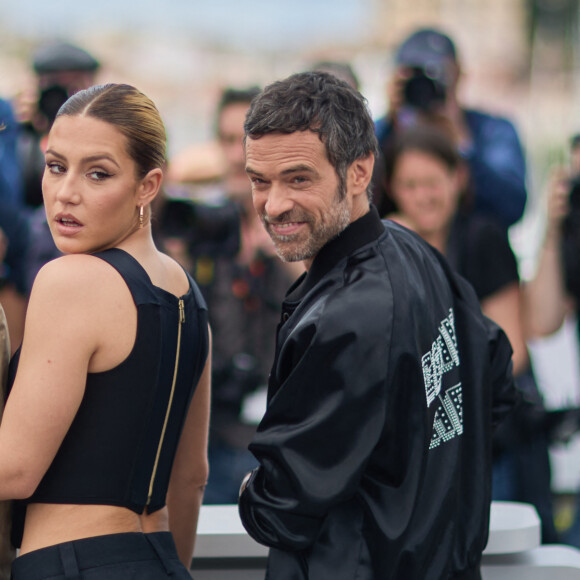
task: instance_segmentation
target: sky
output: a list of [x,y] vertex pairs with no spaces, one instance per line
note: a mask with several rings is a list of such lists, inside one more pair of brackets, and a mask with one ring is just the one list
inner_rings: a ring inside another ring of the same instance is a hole
[[56,39],[62,39],[86,48],[108,66],[102,79],[129,82],[152,96],[162,111],[171,133],[172,148],[179,150],[190,140],[202,140],[212,128],[207,112],[213,109],[215,96],[204,88],[227,84],[262,84],[292,71],[294,66],[302,66],[301,53],[331,46],[351,47],[365,42],[372,19],[371,6],[376,0],[218,0],[0,0],[0,63],[5,55],[5,78],[0,78],[0,94],[14,95],[28,79],[30,54],[36,47]]
[[305,43],[322,43],[335,40],[350,41],[361,40],[367,20],[368,7],[372,0],[294,0],[290,3],[286,0],[100,0],[93,1],[72,0],[0,0],[0,25],[19,35],[36,39],[46,36],[77,36],[88,33],[123,31],[138,31],[161,36],[176,34],[194,34],[204,41],[215,41],[246,49],[273,50],[296,48]]

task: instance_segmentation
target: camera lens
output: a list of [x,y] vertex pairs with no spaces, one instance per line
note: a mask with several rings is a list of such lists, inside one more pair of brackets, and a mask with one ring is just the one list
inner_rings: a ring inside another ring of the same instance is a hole
[[431,111],[438,105],[444,102],[446,94],[444,85],[435,79],[427,76],[422,69],[414,69],[412,76],[405,85],[404,90],[404,97],[405,103],[412,107],[425,111]]
[[51,125],[54,121],[59,109],[65,103],[68,98],[68,94],[66,89],[58,85],[54,85],[43,90],[40,95],[38,103],[38,107],[40,111],[48,120]]

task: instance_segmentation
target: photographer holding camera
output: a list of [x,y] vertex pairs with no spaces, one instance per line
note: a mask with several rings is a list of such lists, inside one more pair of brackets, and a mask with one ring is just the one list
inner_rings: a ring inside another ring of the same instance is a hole
[[18,151],[22,172],[24,191],[24,205],[29,208],[35,208],[42,205],[41,179],[44,168],[44,149],[43,142],[61,105],[72,95],[95,84],[95,79],[100,63],[90,54],[82,48],[66,42],[56,42],[41,46],[33,56],[32,64],[36,77],[35,95],[21,95],[16,105],[20,124]]
[[[553,171],[546,191],[546,222],[544,236],[534,277],[524,285],[525,313],[528,335],[532,338],[549,336],[559,330],[567,317],[571,315],[577,318],[579,339],[580,331],[579,307],[580,303],[580,234],[580,135],[576,135],[571,139],[570,163],[568,168],[559,167]],[[572,525],[564,534],[564,540],[568,543],[580,548],[580,496],[578,496],[575,519]],[[576,429],[580,430],[580,409],[570,409],[567,413]]]
[[[508,227],[520,219],[523,213],[527,196],[525,182],[526,167],[522,147],[516,131],[512,123],[505,119],[495,117],[483,112],[463,108],[457,99],[457,88],[461,71],[454,44],[449,37],[434,29],[426,28],[414,32],[401,44],[396,53],[396,70],[388,86],[389,110],[386,116],[376,121],[376,132],[383,156],[388,156],[395,135],[411,127],[424,123],[438,125],[453,135],[462,156],[468,163],[470,175],[470,188],[474,194],[473,211],[495,216],[503,226]],[[375,203],[383,216],[393,208],[389,206],[387,191],[388,185],[382,174],[375,175]]]
[[[216,106],[214,128],[217,148],[222,160],[223,173],[221,181],[215,184],[216,196],[213,200],[174,198],[179,189],[174,182],[167,185],[172,194],[156,212],[159,227],[157,241],[194,276],[206,301],[212,333],[212,386],[210,432],[208,454],[210,473],[204,495],[204,504],[233,504],[237,502],[240,483],[246,473],[258,464],[248,448],[265,408],[265,391],[274,353],[274,344],[271,339],[280,320],[279,304],[289,286],[303,271],[301,264],[286,264],[281,261],[252,204],[251,185],[245,170],[244,139],[244,123],[251,101],[261,92],[258,87],[224,87]],[[192,176],[199,165],[194,157],[188,164],[181,156],[179,174]],[[169,173],[175,178],[178,172]]]
[[36,274],[45,263],[60,255],[51,236],[43,205],[42,188],[42,178],[45,166],[44,154],[48,132],[60,107],[72,94],[96,84],[96,76],[101,64],[84,49],[69,43],[58,41],[41,46],[33,55],[32,66],[36,76],[36,84],[33,94],[22,93],[16,102],[16,111],[20,124],[18,136],[17,151],[20,164],[23,192],[19,205],[24,208],[30,227],[30,247],[25,266],[25,295],[29,294]]
[[577,313],[580,302],[580,262],[578,258],[580,251],[580,163],[576,164],[574,158],[574,147],[580,148],[580,136],[572,138],[572,154],[569,168],[558,167],[553,171],[548,184],[546,195],[546,220],[544,236],[534,277],[526,283],[525,289],[528,330],[530,337],[541,337],[550,335],[559,330],[568,314]]

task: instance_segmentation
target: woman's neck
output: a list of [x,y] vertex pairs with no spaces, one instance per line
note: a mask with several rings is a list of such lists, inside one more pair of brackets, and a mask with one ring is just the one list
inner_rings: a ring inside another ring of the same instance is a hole
[[443,254],[445,254],[447,246],[448,236],[448,230],[444,231],[440,231],[421,234],[420,232],[421,237],[440,252]]
[[443,254],[445,254],[450,228],[449,226],[436,231],[427,232],[421,231],[403,214],[398,213],[394,213],[387,216],[392,220],[414,231],[430,244]]

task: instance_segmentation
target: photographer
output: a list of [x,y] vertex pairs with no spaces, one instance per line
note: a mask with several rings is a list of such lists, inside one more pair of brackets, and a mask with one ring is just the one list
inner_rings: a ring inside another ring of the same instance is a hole
[[[252,205],[250,182],[246,174],[243,142],[245,117],[252,100],[260,91],[257,87],[240,88],[228,87],[222,91],[215,113],[215,137],[223,162],[223,178],[216,188],[220,194],[213,203],[176,198],[175,184],[167,184],[168,196],[163,206],[157,210],[159,243],[193,275],[206,300],[212,332],[212,393],[209,450],[210,475],[204,496],[204,504],[229,504],[237,502],[240,482],[247,472],[256,466],[256,459],[247,449],[265,407],[265,391],[274,351],[272,339],[279,320],[279,303],[288,287],[304,269],[298,264],[285,264],[276,256],[273,244]],[[198,166],[193,159],[190,167]]]
[[32,63],[36,78],[36,93],[28,97],[22,94],[16,105],[18,116],[21,123],[18,146],[18,151],[22,172],[24,191],[24,204],[31,209],[42,205],[41,179],[44,168],[44,141],[59,108],[72,94],[96,84],[95,76],[101,64],[86,51],[70,43],[58,42],[43,46],[34,54]]
[[33,56],[32,64],[36,77],[35,94],[29,95],[21,94],[16,103],[16,111],[20,124],[17,147],[23,187],[23,195],[19,205],[27,210],[30,227],[30,248],[25,267],[25,294],[29,293],[37,273],[44,264],[60,255],[52,239],[43,206],[42,189],[42,178],[45,166],[45,140],[59,108],[69,96],[96,83],[96,76],[101,64],[90,54],[81,48],[65,42],[57,42],[41,46]]
[[[546,226],[535,276],[524,285],[525,309],[524,319],[527,323],[527,331],[530,338],[545,337],[558,331],[568,315],[578,315],[580,300],[580,262],[577,258],[580,254],[580,154],[580,134],[572,139],[571,146],[570,167],[554,169],[548,185],[546,199]],[[575,521],[564,535],[565,541],[580,548],[580,505],[577,501]],[[569,410],[568,415],[576,418],[576,428],[580,428],[578,410]],[[578,329],[580,338],[580,320]]]
[[[463,108],[457,99],[457,88],[461,73],[454,44],[449,37],[434,29],[421,29],[409,36],[399,47],[396,54],[396,70],[388,86],[389,108],[388,114],[376,122],[375,128],[383,156],[388,157],[395,134],[422,123],[438,124],[453,135],[463,157],[468,162],[470,174],[470,187],[474,193],[474,211],[494,216],[506,227],[518,221],[523,213],[526,201],[525,172],[525,162],[522,148],[514,126],[508,121],[482,112]],[[374,195],[376,204],[383,215],[393,210],[389,204],[388,185],[382,173],[374,176],[375,188]]]
[[18,128],[12,107],[9,101],[0,98],[0,202],[6,202],[16,206],[19,205],[21,198],[21,179],[17,155],[17,146]]
[[578,257],[580,250],[580,194],[578,170],[571,165],[571,169],[559,168],[554,170],[549,181],[546,198],[546,223],[544,237],[540,251],[537,269],[533,278],[526,283],[525,287],[528,333],[531,338],[547,336],[556,332],[560,328],[568,314],[577,312],[580,301],[580,289],[578,283],[580,264]]
[[0,302],[5,312],[12,351],[13,353],[21,342],[24,330],[24,322],[27,305],[27,290],[25,280],[26,268],[29,252],[30,238],[29,225],[26,217],[21,210],[9,202],[0,200]]

